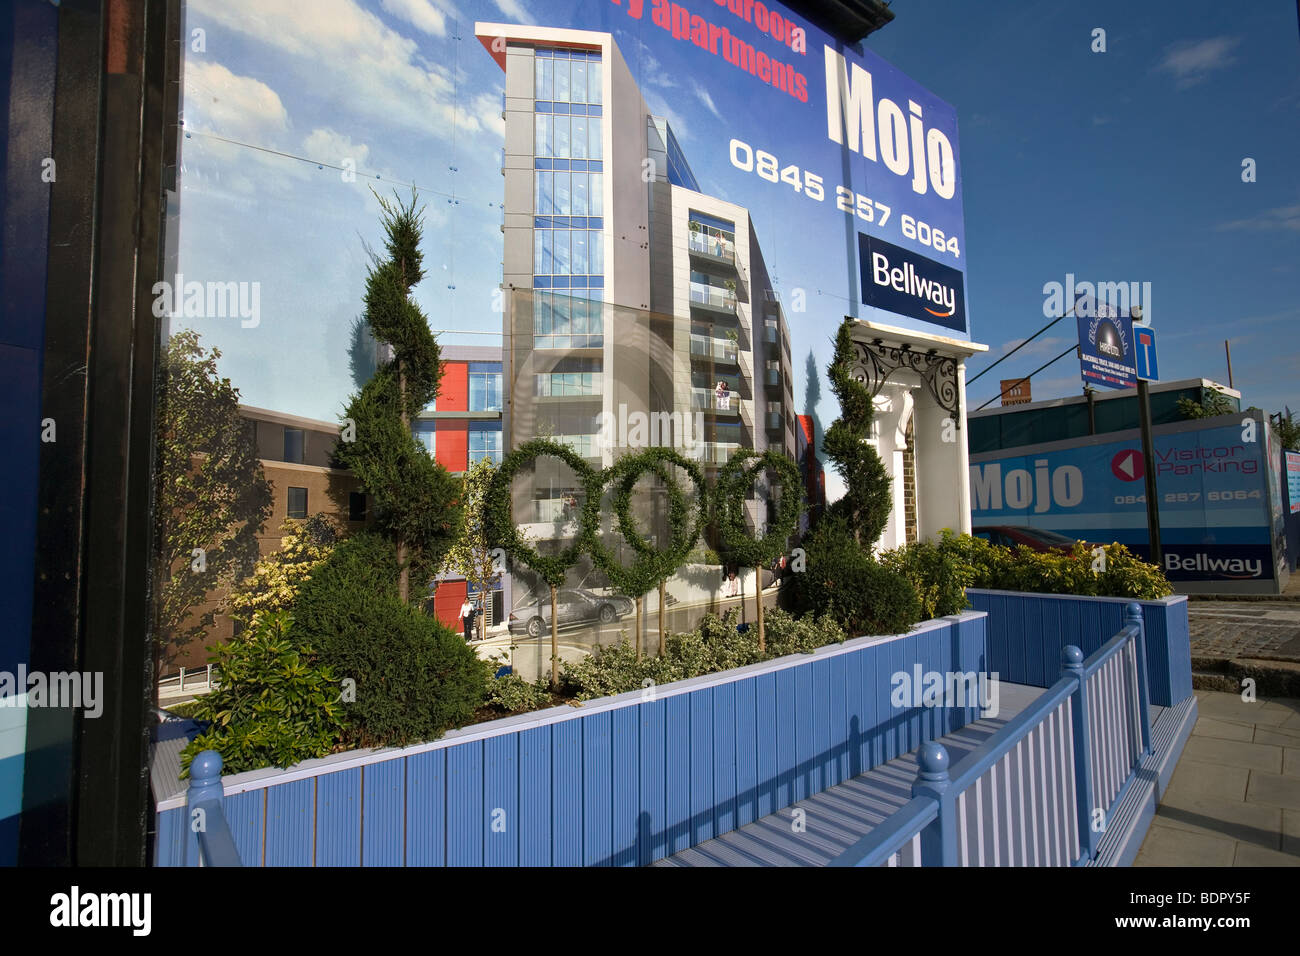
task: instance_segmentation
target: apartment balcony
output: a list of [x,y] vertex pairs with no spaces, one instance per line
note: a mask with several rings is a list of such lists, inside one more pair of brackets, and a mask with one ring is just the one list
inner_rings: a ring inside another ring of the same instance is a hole
[[727,271],[736,271],[738,267],[735,250],[734,242],[700,232],[690,232],[688,247],[692,260],[707,267],[719,267]]
[[718,419],[731,421],[738,420],[752,431],[753,425],[752,400],[742,399],[733,392],[727,397],[725,405],[719,402],[715,389],[703,388],[692,388],[691,393],[691,411],[701,411]]
[[779,433],[784,431],[784,417],[780,411],[766,413],[765,420],[765,426],[768,432],[774,432]]
[[699,459],[700,463],[706,466],[718,466],[725,465],[733,454],[740,452],[744,446],[737,443],[704,442],[699,446],[701,454]]
[[772,326],[765,326],[762,333],[763,340],[767,356],[771,358],[779,358],[781,351],[781,337],[779,328]]
[[690,352],[693,360],[697,358],[728,365],[738,365],[740,351],[737,343],[723,339],[719,339],[704,335],[692,334],[690,338]]
[[732,291],[692,281],[690,285],[690,307],[694,310],[732,317],[736,316],[736,296]]
[[772,388],[779,388],[781,384],[781,373],[779,369],[773,369],[769,368],[764,370],[764,381],[767,387]]

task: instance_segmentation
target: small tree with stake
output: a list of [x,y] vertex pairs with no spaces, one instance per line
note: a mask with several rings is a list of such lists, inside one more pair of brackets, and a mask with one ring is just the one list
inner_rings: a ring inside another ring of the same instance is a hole
[[558,655],[557,591],[563,584],[567,573],[578,561],[586,542],[584,533],[577,535],[571,545],[552,555],[543,555],[528,543],[514,522],[512,511],[512,482],[520,470],[540,457],[549,456],[559,459],[569,466],[584,486],[585,498],[581,522],[584,528],[596,526],[600,499],[599,488],[594,486],[598,480],[583,458],[566,445],[546,439],[535,439],[525,443],[505,457],[487,489],[484,507],[484,521],[488,543],[493,547],[501,547],[509,557],[529,567],[547,583],[550,589],[551,627],[551,687],[559,687]]
[[[655,447],[621,458],[607,477],[616,483],[614,509],[622,536],[636,553],[636,558],[630,566],[621,565],[599,540],[597,527],[589,528],[587,546],[597,567],[604,571],[616,588],[635,599],[637,612],[635,647],[638,661],[642,658],[642,612],[644,595],[657,586],[659,591],[659,654],[665,651],[665,583],[681,565],[699,537],[708,514],[707,494],[699,466],[669,448]],[[668,521],[670,530],[668,548],[661,549],[651,546],[640,533],[631,512],[632,494],[637,481],[647,472],[655,475],[666,485],[669,505]],[[685,471],[697,489],[696,515],[693,522],[684,495],[668,469],[675,464]]]
[[459,534],[461,516],[459,484],[442,465],[434,461],[411,433],[410,422],[437,397],[442,372],[439,349],[424,314],[413,300],[412,290],[424,276],[420,246],[422,211],[417,209],[414,192],[408,204],[377,197],[382,210],[386,255],[374,255],[365,288],[365,318],[375,339],[391,346],[393,358],[381,366],[348,405],[344,416],[352,421],[351,435],[346,428],[334,452],[341,465],[351,469],[374,499],[377,528],[395,544],[398,570],[398,597],[409,603],[412,570],[421,583],[419,597],[424,598],[424,587]]
[[[762,567],[783,554],[789,537],[795,533],[804,506],[801,492],[802,478],[796,463],[780,452],[769,450],[761,455],[753,450],[733,455],[719,473],[715,493],[716,519],[723,549],[732,563],[756,568],[756,614],[759,652],[765,652],[765,635],[762,599]],[[758,537],[748,529],[745,518],[745,504],[750,488],[757,474],[769,470],[774,472],[781,491],[775,519],[764,535]]]

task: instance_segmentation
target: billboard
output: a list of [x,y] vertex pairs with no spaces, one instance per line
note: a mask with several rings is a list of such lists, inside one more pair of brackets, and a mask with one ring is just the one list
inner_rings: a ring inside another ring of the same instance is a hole
[[1120,313],[1113,305],[1095,300],[1092,296],[1085,294],[1076,299],[1075,309],[1079,339],[1079,354],[1084,385],[1091,384],[1112,388],[1133,388],[1137,382],[1134,334],[1131,317]]
[[1300,513],[1300,453],[1285,451],[1288,495],[1290,504],[1289,509],[1291,514]]
[[[1154,446],[1164,570],[1170,581],[1271,581],[1275,574],[1273,555],[1273,496],[1270,490],[1268,452],[1265,442],[1243,428],[1240,418],[1227,416],[1155,430]],[[1142,556],[1148,556],[1144,470],[1140,436],[1136,432],[1044,444],[1020,454],[1000,452],[971,456],[972,525],[1029,525],[1104,545],[1116,540]]]
[[[647,163],[668,164],[675,184],[741,208],[748,217],[792,334],[791,392],[805,394],[805,354],[824,372],[836,327],[845,314],[950,337],[969,338],[961,159],[955,107],[870,51],[847,47],[781,4],[732,0],[533,0],[525,6],[493,0],[466,0],[452,7],[346,0],[328,19],[267,13],[259,0],[190,3],[205,16],[206,51],[185,50],[183,171],[178,185],[176,270],[188,279],[257,280],[261,318],[255,329],[187,314],[171,316],[171,328],[197,327],[249,405],[330,421],[357,386],[348,358],[365,289],[366,247],[382,242],[376,198],[417,187],[429,211],[425,279],[413,291],[444,345],[485,345],[502,332],[503,287],[567,289],[615,305],[668,311],[651,300],[645,202]],[[537,253],[551,273],[524,262],[505,237],[544,216],[547,242]],[[507,69],[525,52],[547,51],[557,70],[528,81]],[[745,290],[714,285],[697,292],[711,302],[751,304]],[[838,416],[833,397],[826,389],[815,413],[825,422]],[[646,276],[631,282],[626,258],[640,249]],[[662,131],[663,154],[645,146],[647,122]],[[521,181],[536,172],[549,174],[546,188]]]

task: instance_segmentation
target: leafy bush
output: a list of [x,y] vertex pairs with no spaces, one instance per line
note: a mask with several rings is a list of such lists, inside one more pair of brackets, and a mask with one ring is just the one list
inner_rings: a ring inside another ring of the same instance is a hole
[[911,583],[920,603],[920,618],[924,620],[959,613],[968,606],[964,591],[969,575],[965,573],[958,553],[927,541],[917,541],[900,548],[883,552],[878,559],[881,565],[903,576]]
[[520,713],[538,709],[551,703],[551,694],[547,681],[530,682],[515,674],[511,673],[500,677],[489,678],[486,700],[488,705],[510,713]]
[[249,634],[213,648],[212,662],[220,673],[220,684],[206,696],[197,699],[189,709],[195,719],[211,721],[212,726],[190,743],[182,754],[183,775],[187,775],[191,760],[201,750],[212,749],[221,754],[226,774],[272,766],[283,767],[333,752],[345,726],[339,686],[328,666],[323,666],[310,646],[290,640],[292,618],[282,612],[266,612]]
[[[908,568],[905,572],[919,581],[918,590],[951,594],[957,586],[1087,596],[1131,597],[1150,600],[1164,597],[1173,591],[1160,568],[1142,561],[1120,543],[1107,544],[1104,570],[1093,571],[1095,557],[1092,550],[1079,541],[1070,551],[1038,552],[1022,546],[1010,550],[969,535],[958,535],[945,528],[937,545],[909,546],[881,557],[883,561]],[[933,547],[943,559],[931,555],[928,549]]]
[[317,513],[302,521],[287,517],[281,526],[281,547],[258,561],[252,574],[238,582],[232,589],[227,602],[228,614],[241,628],[254,627],[264,613],[289,609],[301,586],[320,563],[326,559],[341,536],[342,531],[335,519],[323,513]]
[[578,662],[565,664],[563,676],[565,689],[579,699],[589,699],[643,689],[647,680],[662,684],[732,669],[795,653],[809,653],[821,646],[845,641],[847,634],[827,616],[797,618],[777,608],[766,611],[766,652],[759,652],[756,627],[743,632],[737,631],[738,609],[731,609],[722,618],[707,614],[694,631],[668,636],[664,656],[637,661],[634,648],[625,641],[616,645],[599,648],[596,653]]
[[795,603],[806,614],[829,614],[852,635],[905,633],[922,618],[921,603],[908,577],[893,568],[878,563],[859,545],[844,519],[827,514],[804,540],[807,570],[793,576]]
[[378,534],[363,531],[342,542],[303,586],[294,604],[296,638],[318,648],[322,659],[340,679],[355,680],[355,699],[346,705],[348,742],[366,746],[400,746],[411,742],[437,739],[448,729],[465,725],[483,702],[492,665],[482,660],[455,632],[399,600],[396,588],[396,557],[393,545]]

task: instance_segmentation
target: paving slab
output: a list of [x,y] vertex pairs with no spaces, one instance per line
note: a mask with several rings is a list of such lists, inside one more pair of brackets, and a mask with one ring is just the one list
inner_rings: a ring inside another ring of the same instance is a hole
[[1247,804],[1257,804],[1300,811],[1300,776],[1288,776],[1252,770],[1246,798]]
[[1280,773],[1282,769],[1282,748],[1278,746],[1231,741],[1201,736],[1191,736],[1184,749],[1184,757],[1208,763]]
[[1185,830],[1167,826],[1157,820],[1153,822],[1135,861],[1135,866],[1170,866],[1174,867],[1205,866],[1232,867],[1237,851],[1237,843],[1230,838]]
[[1290,810],[1283,810],[1282,850],[1287,853],[1300,854],[1300,811]]
[[1253,743],[1277,745],[1286,748],[1300,748],[1300,727],[1290,728],[1283,726],[1274,726],[1270,727],[1255,727]]
[[1255,732],[1254,725],[1249,723],[1209,718],[1199,718],[1193,730],[1193,734],[1221,739],[1251,742]]
[[1178,763],[1166,793],[1185,795],[1189,799],[1210,799],[1244,801],[1246,794],[1250,772],[1249,768],[1228,766],[1192,759],[1185,756]]
[[1161,824],[1177,829],[1224,837],[1280,850],[1281,844],[1282,808],[1236,800],[1225,800],[1208,798],[1192,799],[1176,793],[1171,801],[1167,790],[1165,800],[1157,809],[1156,818]]
[[1265,848],[1246,843],[1238,843],[1235,857],[1232,865],[1240,867],[1293,867],[1300,866],[1300,855]]
[[1283,775],[1290,777],[1300,777],[1300,747],[1283,747],[1284,758]]
[[1283,726],[1293,717],[1300,716],[1290,708],[1269,700],[1243,701],[1239,694],[1198,690],[1198,714],[1208,718],[1268,726]]

